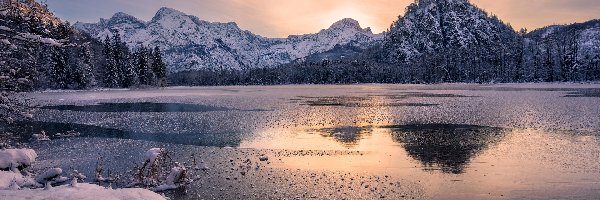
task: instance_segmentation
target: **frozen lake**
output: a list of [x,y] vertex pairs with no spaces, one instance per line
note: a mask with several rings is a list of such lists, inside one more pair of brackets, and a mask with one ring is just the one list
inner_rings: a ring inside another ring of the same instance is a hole
[[[99,156],[115,171],[126,174],[148,148],[160,146],[173,151],[175,159],[196,156],[212,168],[210,172],[199,172],[199,180],[168,195],[179,199],[210,198],[256,199],[271,198],[391,198],[459,199],[508,198],[546,199],[550,198],[587,199],[600,197],[600,84],[523,84],[477,85],[452,84],[448,85],[339,85],[184,87],[142,90],[52,91],[26,94],[36,107],[34,122],[26,127],[35,132],[43,129],[50,135],[74,130],[81,133],[79,137],[62,138],[54,136],[52,141],[33,144],[43,166],[75,166],[91,176]],[[255,161],[260,154],[269,155],[270,161],[261,165],[263,171],[240,175],[236,166],[248,157]]]

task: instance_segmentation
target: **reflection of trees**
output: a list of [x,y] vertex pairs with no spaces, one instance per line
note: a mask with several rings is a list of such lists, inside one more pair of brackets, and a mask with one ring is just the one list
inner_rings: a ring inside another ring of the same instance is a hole
[[467,125],[443,124],[426,124],[424,125],[414,125],[394,126],[384,127],[392,129],[392,136],[395,142],[402,143],[409,155],[423,164],[426,169],[431,170],[439,169],[443,172],[457,174],[463,173],[465,168],[472,158],[486,149],[491,145],[500,141],[504,137],[505,129],[490,127]]
[[392,100],[405,99],[405,96],[395,96],[397,95],[384,96],[370,95],[372,96],[358,97],[345,96],[329,97],[301,97],[305,99],[300,105],[317,106],[329,106],[352,107],[363,107],[367,108],[374,107],[407,107],[414,106],[412,107],[425,106],[437,106],[437,104],[413,103],[396,102]]
[[330,137],[347,147],[351,147],[356,146],[361,139],[368,135],[372,134],[372,127],[344,127],[340,128],[328,128],[308,131],[310,132],[317,133],[325,137]]
[[187,133],[174,132],[166,133],[146,133],[120,129],[89,125],[72,123],[43,122],[37,121],[25,121],[16,123],[10,129],[14,132],[23,134],[20,139],[24,142],[30,139],[32,134],[41,132],[42,130],[53,139],[57,139],[57,133],[65,133],[69,131],[75,131],[80,133],[79,137],[115,138],[148,141],[153,141],[167,143],[187,145],[226,147],[237,147],[241,142],[242,133],[234,132],[210,133],[187,132]]
[[161,103],[141,102],[139,103],[102,103],[95,105],[85,105],[81,106],[73,105],[68,105],[46,106],[41,108],[45,109],[66,110],[74,111],[93,112],[199,112],[222,111],[227,111],[231,109],[221,107],[217,107],[202,105],[191,104],[171,103]]

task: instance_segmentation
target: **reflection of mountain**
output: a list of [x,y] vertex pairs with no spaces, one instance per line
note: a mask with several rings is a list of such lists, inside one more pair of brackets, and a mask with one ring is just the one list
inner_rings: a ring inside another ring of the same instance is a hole
[[327,128],[315,130],[311,130],[307,132],[317,133],[325,137],[330,137],[347,147],[351,147],[357,145],[358,142],[366,136],[372,134],[372,127],[341,127],[339,128]]
[[491,145],[497,143],[504,137],[505,129],[491,127],[468,125],[444,124],[422,124],[420,125],[412,125],[394,126],[382,127],[392,129],[393,138],[396,142],[401,143],[410,156],[422,163],[426,169],[433,170],[438,169],[445,173],[451,173],[458,174],[463,173],[466,166],[472,158],[486,149]]

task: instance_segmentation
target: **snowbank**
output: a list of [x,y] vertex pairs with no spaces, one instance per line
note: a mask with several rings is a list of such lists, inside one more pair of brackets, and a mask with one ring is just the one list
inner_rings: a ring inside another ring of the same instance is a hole
[[4,150],[0,150],[0,169],[9,169],[14,171],[16,169],[20,167],[24,167],[29,166],[34,162],[37,157],[37,155],[35,151],[31,149],[8,149]]
[[49,188],[48,190],[40,189],[26,190],[28,189],[18,190],[0,190],[0,199],[18,199],[39,200],[56,199],[67,200],[71,199],[82,200],[94,200],[98,199],[109,200],[164,200],[165,198],[158,194],[148,190],[138,188],[118,189],[108,189],[97,185],[82,183],[77,183],[75,187],[69,185]]
[[[77,183],[77,178],[86,178],[77,171],[73,172],[73,178],[70,185],[66,185],[55,187],[51,187],[50,183],[66,182],[69,178],[61,176],[63,170],[59,168],[52,168],[36,176],[35,180],[28,175],[25,176],[21,173],[19,168],[23,169],[32,164],[35,160],[37,156],[36,152],[31,149],[7,149],[5,150],[0,150],[0,169],[10,171],[4,171],[0,170],[0,199],[27,199],[32,200],[51,199],[70,200],[68,199],[87,200],[85,199],[93,200],[97,199],[110,200],[138,200],[162,200],[166,198],[149,190],[137,188],[119,189],[108,189],[97,185],[82,183]],[[177,180],[182,174],[173,174],[174,178],[168,180]],[[45,183],[46,187],[41,189],[44,185],[40,183]],[[39,189],[28,189],[30,188],[41,188]]]
[[[14,181],[18,185],[21,187],[41,187],[42,185],[38,183],[34,180],[30,178],[24,177],[19,173],[12,172],[6,171],[0,171],[0,190],[4,190],[8,189],[13,182]],[[0,198],[0,199],[4,199],[5,198]]]

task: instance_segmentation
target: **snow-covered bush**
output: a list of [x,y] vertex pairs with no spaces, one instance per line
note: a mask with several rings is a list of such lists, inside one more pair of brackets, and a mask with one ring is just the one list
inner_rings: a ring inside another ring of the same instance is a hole
[[34,162],[37,157],[37,155],[35,151],[31,149],[7,149],[3,150],[0,150],[0,170],[17,172],[29,166]]
[[[84,183],[79,183],[77,179],[85,179],[86,177],[77,171],[73,171],[70,184],[52,187],[52,184],[62,183],[68,181],[67,177],[62,176],[63,170],[59,168],[52,168],[45,171],[32,178],[24,169],[35,161],[37,155],[33,149],[6,149],[0,151],[0,199],[75,199],[79,200],[84,199],[96,199],[100,197],[104,199],[162,200],[166,199],[162,196],[149,190],[138,188],[117,189],[107,188],[92,184]],[[171,174],[168,179],[170,183],[174,183],[181,177],[180,173]]]
[[152,148],[145,153],[144,161],[141,167],[134,167],[131,186],[137,185],[141,185],[145,187],[150,188],[155,191],[161,191],[175,189],[179,187],[179,184],[184,184],[188,182],[186,174],[188,169],[185,165],[178,162],[174,162],[169,155],[168,151],[163,148]]

